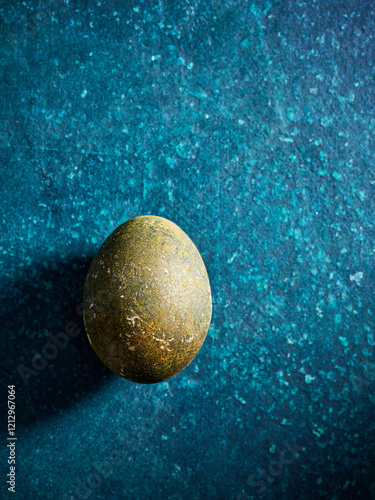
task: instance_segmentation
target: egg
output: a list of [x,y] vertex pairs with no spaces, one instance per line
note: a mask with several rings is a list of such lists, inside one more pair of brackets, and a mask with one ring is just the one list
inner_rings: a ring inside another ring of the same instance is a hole
[[194,244],[184,231],[171,221],[158,216],[146,215],[133,218],[116,228],[103,243],[91,265],[84,284],[84,322],[89,341],[101,361],[113,372],[130,381],[149,384],[169,379],[187,367],[196,356],[206,337],[212,316],[212,300],[209,279],[202,257]]

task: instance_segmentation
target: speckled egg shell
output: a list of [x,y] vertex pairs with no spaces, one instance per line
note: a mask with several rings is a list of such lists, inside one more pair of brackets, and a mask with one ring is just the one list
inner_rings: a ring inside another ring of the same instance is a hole
[[206,268],[197,249],[189,237],[174,223],[164,218],[153,216],[141,216],[132,219],[119,226],[105,241],[92,262],[84,286],[84,321],[90,343],[100,359],[110,370],[131,381],[142,383],[155,383],[172,377],[185,368],[196,356],[206,337],[212,315],[212,303],[210,286]]

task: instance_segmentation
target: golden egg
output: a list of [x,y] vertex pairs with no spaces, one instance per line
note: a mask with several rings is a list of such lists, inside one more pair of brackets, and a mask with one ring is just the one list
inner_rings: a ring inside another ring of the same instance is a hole
[[148,215],[130,219],[113,231],[105,241],[92,262],[84,286],[84,321],[89,341],[100,359],[110,370],[131,381],[142,383],[154,383],[168,379],[183,370],[196,356],[206,337],[212,314],[212,302],[210,285],[206,269],[200,254],[191,239],[176,224],[162,217]]

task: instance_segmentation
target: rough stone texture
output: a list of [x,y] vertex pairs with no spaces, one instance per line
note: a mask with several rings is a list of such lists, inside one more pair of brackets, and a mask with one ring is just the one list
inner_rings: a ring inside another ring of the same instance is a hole
[[[373,0],[152,0],[50,1],[47,7],[36,1],[3,0],[0,4],[1,97],[0,102],[1,363],[2,381],[17,384],[17,488],[20,496],[47,500],[68,498],[184,500],[254,498],[295,500],[372,498],[375,490],[375,358],[374,354],[375,202],[374,146],[375,118],[375,17]],[[159,385],[135,385],[111,374],[97,358],[87,340],[78,308],[88,267],[107,235],[123,222],[140,214],[155,214],[172,220],[193,239],[206,265],[212,289],[214,317],[199,355],[182,373]],[[36,352],[42,353],[49,336],[70,328],[73,320],[82,330],[25,385],[16,367],[31,364]]]
[[84,322],[91,345],[105,365],[117,374],[134,382],[153,383],[165,380],[177,374],[193,360],[205,340],[212,315],[211,291],[206,269],[199,253],[191,239],[174,223],[164,218],[152,216],[139,216],[128,221],[120,226],[106,239],[91,265],[84,287]]

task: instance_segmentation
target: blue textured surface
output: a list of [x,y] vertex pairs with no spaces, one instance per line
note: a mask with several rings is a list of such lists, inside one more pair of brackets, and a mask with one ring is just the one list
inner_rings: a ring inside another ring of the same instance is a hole
[[[373,1],[175,1],[97,1],[89,3],[57,0],[45,6],[38,2],[1,1],[0,61],[1,65],[0,133],[1,259],[1,365],[4,414],[6,383],[17,385],[17,444],[16,495],[6,492],[6,440],[1,441],[3,498],[184,500],[217,499],[375,499],[375,361],[374,348],[375,172],[374,168],[375,110],[374,63],[375,9]],[[97,359],[86,338],[77,307],[82,299],[82,286],[90,261],[107,235],[123,221],[141,214],[161,215],[177,223],[196,243],[206,264],[213,291],[213,319],[206,342],[192,365],[168,382],[150,386],[135,385],[110,373]],[[44,368],[24,380],[20,374],[36,365],[50,335],[63,331],[71,320],[82,329]]]

